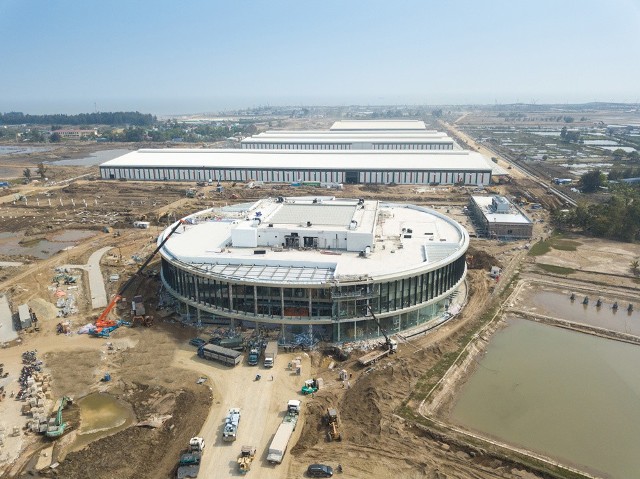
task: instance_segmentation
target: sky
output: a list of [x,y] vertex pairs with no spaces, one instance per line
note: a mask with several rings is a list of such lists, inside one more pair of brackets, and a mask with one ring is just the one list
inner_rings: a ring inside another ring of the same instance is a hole
[[139,111],[158,115],[207,112],[272,105],[376,105],[411,104],[578,103],[596,101],[639,102],[640,93],[640,0],[305,0],[181,0],[0,0],[0,112],[51,113],[74,113],[100,111]]

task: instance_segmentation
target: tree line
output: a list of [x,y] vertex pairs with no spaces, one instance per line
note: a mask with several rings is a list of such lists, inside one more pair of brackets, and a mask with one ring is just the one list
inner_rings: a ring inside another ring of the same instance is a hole
[[147,126],[155,124],[158,118],[150,114],[145,114],[137,112],[109,112],[83,113],[74,115],[60,114],[54,114],[34,115],[17,112],[0,113],[0,125],[20,125],[24,124],[35,125],[44,125],[49,124],[56,125],[72,125],[76,126],[85,125],[124,125]]
[[592,236],[631,242],[640,240],[640,189],[630,185],[618,185],[611,196],[607,200],[589,204],[581,203],[574,209],[569,211],[559,210],[552,212],[552,218],[555,226],[562,230],[580,229],[583,233]]

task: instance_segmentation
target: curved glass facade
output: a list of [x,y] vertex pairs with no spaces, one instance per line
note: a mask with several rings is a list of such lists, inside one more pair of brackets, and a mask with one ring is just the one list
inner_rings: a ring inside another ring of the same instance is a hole
[[393,333],[417,326],[433,319],[446,307],[447,297],[455,291],[466,275],[465,254],[451,262],[433,270],[398,277],[391,280],[342,283],[338,281],[324,284],[267,284],[225,279],[195,266],[162,260],[162,281],[174,297],[187,305],[189,314],[215,316],[253,322],[281,325],[293,334],[304,331],[311,325],[318,327],[327,340],[334,341],[356,340],[380,336],[381,332],[376,322],[367,316],[368,306],[372,308],[384,329]]

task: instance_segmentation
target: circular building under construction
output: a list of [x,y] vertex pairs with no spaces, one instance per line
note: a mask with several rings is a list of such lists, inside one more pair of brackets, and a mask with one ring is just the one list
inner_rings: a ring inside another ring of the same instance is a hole
[[[469,244],[469,235],[461,225],[436,211],[413,205],[328,197],[277,197],[250,203],[206,210],[188,216],[161,249],[163,286],[179,303],[182,314],[195,322],[281,328],[285,343],[298,334],[312,334],[327,341],[338,342],[360,340],[417,328],[430,328],[451,316],[448,309],[466,275],[465,254]],[[174,226],[166,229],[157,239],[160,243]]]

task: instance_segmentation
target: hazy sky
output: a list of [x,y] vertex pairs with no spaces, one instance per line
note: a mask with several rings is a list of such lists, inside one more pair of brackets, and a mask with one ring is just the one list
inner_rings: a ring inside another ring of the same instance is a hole
[[638,102],[640,93],[640,0],[413,0],[317,0],[273,1],[215,0],[0,0],[0,110],[36,113],[136,110],[158,114],[208,111],[265,105],[338,104],[410,104],[609,101]]

